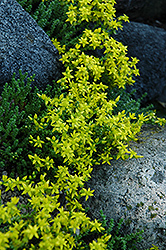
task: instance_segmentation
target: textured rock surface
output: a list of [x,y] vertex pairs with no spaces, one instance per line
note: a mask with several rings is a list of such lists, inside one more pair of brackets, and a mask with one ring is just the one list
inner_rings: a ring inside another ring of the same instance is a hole
[[139,155],[145,156],[143,158],[113,161],[112,160],[111,165],[106,165],[95,167],[92,173],[92,177],[87,186],[95,190],[94,197],[89,198],[86,204],[90,207],[89,215],[93,218],[99,218],[99,212],[101,208],[108,219],[113,218],[117,221],[122,217],[128,226],[124,229],[125,233],[130,232],[134,232],[138,229],[145,229],[144,240],[138,246],[138,250],[143,250],[152,247],[152,244],[158,245],[160,250],[166,250],[166,128],[163,129],[157,132],[156,128],[151,125],[146,125],[137,143],[135,142],[130,145]]
[[115,36],[115,39],[122,43],[128,47],[128,57],[136,57],[140,60],[136,67],[140,70],[140,76],[135,78],[136,82],[134,86],[137,90],[136,98],[141,97],[143,93],[147,92],[148,94],[144,101],[144,102],[158,99],[161,102],[166,102],[166,73],[165,75],[166,69],[166,32],[164,29],[150,26],[146,24],[134,22],[124,23],[123,30],[119,30]]
[[52,82],[53,79],[57,80],[60,76],[59,71],[60,64],[58,60],[59,58],[58,52],[47,35],[45,33],[37,24],[29,14],[18,4],[16,0],[1,0],[0,3],[0,92],[2,91],[2,87],[5,83],[10,81],[14,71],[16,73],[16,77],[19,77],[18,69],[22,69],[22,73],[28,72],[29,76],[36,74],[35,81],[34,85],[41,88],[48,84]]

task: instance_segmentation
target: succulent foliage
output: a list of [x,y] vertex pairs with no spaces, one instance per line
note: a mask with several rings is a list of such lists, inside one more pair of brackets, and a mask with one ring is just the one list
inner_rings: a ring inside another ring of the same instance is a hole
[[[33,117],[35,114],[41,117],[43,116],[46,108],[44,102],[36,94],[43,93],[53,96],[60,94],[61,88],[54,84],[47,86],[44,92],[39,91],[37,88],[32,88],[32,83],[34,80],[34,76],[30,78],[27,78],[27,73],[23,75],[20,70],[20,78],[15,80],[15,74],[14,74],[10,83],[6,83],[1,94],[0,107],[0,171],[1,175],[4,170],[11,176],[16,176],[16,174],[22,177],[26,175],[31,174],[33,169],[28,155],[36,152],[41,153],[40,147],[35,149],[29,142],[30,135],[36,135],[36,129],[35,124],[31,121],[29,117]],[[51,156],[53,151],[45,145],[44,149],[46,154]],[[51,134],[48,129],[44,133],[44,137]],[[45,153],[42,151],[43,155]]]

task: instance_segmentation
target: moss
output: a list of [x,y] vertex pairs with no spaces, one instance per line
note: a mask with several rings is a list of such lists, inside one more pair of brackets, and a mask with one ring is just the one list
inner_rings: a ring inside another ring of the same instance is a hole
[[143,207],[144,205],[144,203],[142,202],[138,203],[137,203],[136,207]]
[[125,220],[125,224],[126,226],[130,226],[130,225],[132,222],[132,220],[128,218],[129,219]]
[[125,207],[128,209],[126,210],[130,210],[128,211],[132,210],[132,206],[130,205]]
[[148,209],[150,211],[154,211],[156,209],[152,206],[149,206]]
[[151,213],[150,218],[152,219],[156,217],[158,215],[155,213]]

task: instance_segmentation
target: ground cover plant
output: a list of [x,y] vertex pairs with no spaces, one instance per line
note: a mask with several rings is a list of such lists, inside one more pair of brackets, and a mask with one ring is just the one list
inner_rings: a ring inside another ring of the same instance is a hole
[[[36,132],[35,126],[33,126],[33,122],[27,117],[36,115],[41,116],[45,111],[45,105],[41,99],[37,95],[37,93],[46,93],[52,96],[60,93],[60,88],[57,89],[55,84],[54,88],[49,84],[44,92],[39,91],[38,88],[32,89],[31,84],[34,77],[28,78],[27,80],[27,74],[22,75],[20,70],[20,79],[16,80],[14,75],[10,83],[6,83],[3,90],[1,94],[0,107],[0,169],[1,175],[3,171],[7,171],[10,176],[15,177],[16,173],[21,177],[32,173],[31,162],[27,155],[34,152],[34,148],[29,142],[29,138],[30,134],[34,136]],[[46,156],[49,154],[51,157],[52,151],[46,145],[45,150]],[[43,136],[49,135],[49,129]],[[40,152],[40,149],[37,149],[38,153]]]
[[[108,228],[104,216],[102,221],[92,220],[86,215],[86,211],[82,206],[80,201],[93,195],[93,190],[84,188],[84,183],[89,180],[93,165],[111,161],[111,159],[139,157],[128,145],[129,141],[136,140],[136,136],[144,122],[151,120],[152,116],[156,123],[164,124],[166,120],[154,118],[153,113],[137,114],[122,110],[114,113],[114,109],[118,106],[120,95],[113,99],[108,99],[106,89],[115,87],[122,89],[128,84],[133,84],[132,75],[138,73],[136,66],[137,58],[130,59],[126,57],[126,48],[111,37],[110,31],[122,27],[122,20],[127,20],[126,16],[116,19],[114,5],[114,1],[87,0],[67,1],[62,1],[68,7],[67,20],[72,27],[83,23],[94,24],[84,29],[82,35],[76,39],[76,43],[69,50],[64,44],[60,45],[56,38],[52,40],[62,56],[61,60],[66,69],[62,77],[57,83],[60,89],[52,96],[47,93],[38,93],[38,98],[45,103],[42,113],[29,114],[29,121],[34,123],[29,137],[30,145],[34,145],[34,151],[29,151],[28,156],[33,163],[29,163],[34,171],[28,176],[13,178],[3,175],[1,185],[6,187],[6,191],[19,192],[18,196],[11,197],[11,201],[6,202],[0,206],[0,221],[1,225],[0,240],[0,249],[124,249],[134,249],[141,233],[120,237],[121,220],[118,225],[117,234],[112,233],[113,221]],[[89,51],[97,49],[105,49],[104,57],[100,58],[90,55]],[[20,109],[24,109],[24,99],[19,103]],[[24,197],[25,203],[20,201],[20,195]],[[107,84],[102,83],[103,79],[107,79]],[[18,107],[14,112],[19,116]],[[51,148],[50,153],[44,148]],[[5,94],[2,99],[5,103]]]
[[[81,37],[82,31],[89,26],[90,30],[93,24],[84,20],[74,25],[71,25],[66,21],[68,17],[67,12],[69,5],[69,3],[63,1],[53,0],[47,1],[35,0],[17,0],[20,5],[35,19],[40,27],[44,29],[44,31],[48,34],[50,38],[55,38],[59,41],[62,46],[65,45],[67,49],[68,49],[75,45],[78,41],[79,37]],[[109,88],[106,90],[108,94],[108,99],[115,99],[119,94],[121,97],[118,103],[117,107],[114,108],[114,113],[118,113],[124,109],[129,112],[138,113],[145,113],[148,111],[153,109],[153,105],[150,105],[142,110],[141,105],[141,100],[136,101],[133,97],[132,93],[127,93],[124,89],[120,89],[115,87],[113,88]],[[115,33],[117,30],[111,27],[110,33]],[[95,52],[91,49],[91,53]],[[107,80],[103,82],[107,84]],[[104,75],[102,79],[104,81]]]

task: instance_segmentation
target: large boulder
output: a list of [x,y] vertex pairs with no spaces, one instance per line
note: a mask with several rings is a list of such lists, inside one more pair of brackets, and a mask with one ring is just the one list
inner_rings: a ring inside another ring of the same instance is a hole
[[125,234],[137,232],[137,230],[144,230],[143,241],[136,246],[140,250],[149,249],[153,244],[158,246],[160,250],[166,250],[166,150],[166,128],[159,130],[156,126],[148,125],[144,125],[142,132],[139,136],[138,142],[131,143],[131,148],[135,150],[138,154],[143,156],[143,158],[123,160],[112,160],[110,165],[105,164],[93,168],[92,177],[86,186],[94,190],[94,196],[89,198],[87,202],[84,203],[85,207],[90,207],[89,214],[93,219],[101,219],[99,211],[102,209],[108,220],[109,219],[113,218],[117,223],[121,217],[126,224],[123,228]]
[[144,100],[145,103],[149,101],[158,100],[158,101],[166,103],[166,73],[165,75],[166,69],[166,31],[161,28],[151,26],[146,24],[134,22],[124,23],[123,30],[118,30],[117,34],[113,37],[118,41],[121,42],[128,47],[128,57],[136,57],[140,60],[137,65],[141,75],[134,78],[136,81],[133,87],[137,90],[136,95],[135,94],[136,99],[140,98],[145,92],[147,92],[147,96]]
[[0,91],[1,93],[4,83],[9,82],[14,72],[16,73],[16,78],[20,77],[19,76],[19,69],[21,69],[23,73],[28,72],[28,76],[35,74],[35,80],[34,85],[40,88],[44,88],[48,84],[52,82],[52,80],[57,80],[60,76],[60,65],[58,52],[45,32],[40,28],[32,17],[18,4],[16,0],[1,0],[0,3]]

